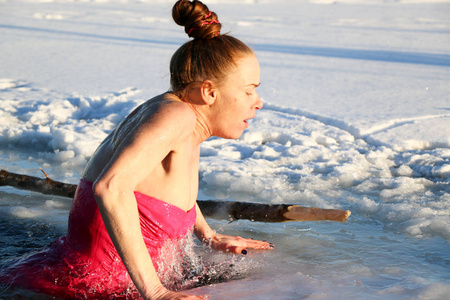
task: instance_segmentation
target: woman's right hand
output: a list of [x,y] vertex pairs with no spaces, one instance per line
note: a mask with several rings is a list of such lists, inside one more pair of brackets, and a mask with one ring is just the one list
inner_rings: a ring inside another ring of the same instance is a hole
[[203,296],[195,295],[179,292],[177,292],[171,291],[165,288],[161,285],[153,290],[151,296],[146,299],[157,300],[171,300],[173,299],[178,300],[176,299],[190,300],[209,299],[209,297],[207,296]]

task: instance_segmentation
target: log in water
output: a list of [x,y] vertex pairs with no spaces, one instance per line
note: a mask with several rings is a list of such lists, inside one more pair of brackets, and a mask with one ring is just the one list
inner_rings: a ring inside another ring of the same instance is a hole
[[[313,207],[304,207],[299,205],[279,204],[269,204],[238,202],[232,201],[208,200],[198,200],[197,202],[205,217],[234,220],[243,219],[247,219],[252,221],[265,222],[307,221],[321,221],[325,220],[345,222],[352,212],[336,209],[324,209]],[[12,173],[5,170],[1,170],[0,175],[0,186],[6,185],[21,189],[47,194],[73,198],[77,185],[60,182],[53,180],[48,177],[44,179],[25,175]]]

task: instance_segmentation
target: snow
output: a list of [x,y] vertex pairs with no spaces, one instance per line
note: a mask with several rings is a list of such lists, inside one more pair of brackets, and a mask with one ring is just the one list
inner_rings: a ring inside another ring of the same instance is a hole
[[[226,232],[273,240],[277,250],[263,258],[268,261],[265,271],[245,280],[202,288],[214,297],[259,299],[338,298],[443,299],[450,289],[450,187],[450,1],[390,0],[284,0],[204,1],[218,14],[226,32],[230,32],[253,47],[261,65],[261,86],[257,89],[265,105],[239,140],[209,139],[201,148],[200,177],[200,197],[269,203],[292,203],[315,207],[349,209],[353,214],[346,224],[328,222],[273,224],[211,220],[212,225]],[[76,183],[88,159],[107,133],[137,105],[169,88],[168,64],[172,54],[187,38],[182,29],[170,19],[170,10],[174,1],[128,1],[2,0],[0,8],[0,168],[41,177],[39,166],[56,179]],[[21,200],[24,195],[3,187],[0,191],[0,211],[11,220],[24,219],[52,222],[63,229],[69,205],[58,206],[58,199],[48,198],[42,203],[27,204]],[[278,282],[273,286],[266,286],[269,279]]]

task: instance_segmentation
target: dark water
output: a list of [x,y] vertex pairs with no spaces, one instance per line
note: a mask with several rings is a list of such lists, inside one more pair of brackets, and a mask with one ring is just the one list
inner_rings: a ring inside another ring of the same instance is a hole
[[[49,244],[59,236],[63,234],[62,230],[54,226],[41,222],[36,222],[35,220],[19,219],[11,219],[2,214],[0,217],[0,273],[3,268],[8,266],[23,257]],[[0,299],[39,299],[52,298],[40,295],[27,291],[11,291],[5,283],[0,283]]]
[[50,243],[63,233],[62,231],[54,226],[44,223],[31,220],[24,220],[12,219],[0,217],[0,260],[3,264],[10,260],[17,258],[30,251],[38,249]]

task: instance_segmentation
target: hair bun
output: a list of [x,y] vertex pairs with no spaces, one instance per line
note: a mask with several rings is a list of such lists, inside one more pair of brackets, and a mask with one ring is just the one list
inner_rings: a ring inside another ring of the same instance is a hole
[[195,39],[209,39],[214,37],[220,35],[221,24],[219,22],[216,14],[208,9],[208,7],[201,2],[196,0],[192,1],[186,0],[179,0],[174,4],[172,11],[172,16],[177,25],[185,26],[185,31],[189,37],[193,37]]

